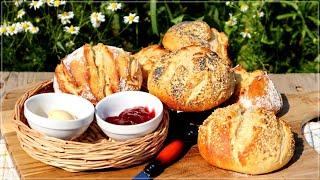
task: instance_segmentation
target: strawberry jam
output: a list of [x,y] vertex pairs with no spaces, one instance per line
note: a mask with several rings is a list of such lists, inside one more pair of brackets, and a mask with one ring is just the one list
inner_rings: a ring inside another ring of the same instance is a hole
[[108,117],[107,116],[106,121],[113,124],[122,125],[131,125],[143,123],[150,120],[155,117],[155,113],[154,108],[151,112],[148,107],[138,106],[136,107],[126,109],[117,116]]

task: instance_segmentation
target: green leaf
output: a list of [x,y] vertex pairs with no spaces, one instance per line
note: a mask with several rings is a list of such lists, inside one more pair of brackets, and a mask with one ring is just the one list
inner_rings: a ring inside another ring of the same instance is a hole
[[279,15],[275,18],[278,20],[280,20],[289,18],[293,17],[291,18],[295,19],[297,15],[297,13],[288,13],[286,14]]
[[218,9],[215,9],[213,18],[215,22],[215,23],[220,25],[220,20],[219,13]]
[[299,7],[298,9],[297,3],[293,2],[286,1],[282,1],[281,4],[285,5],[286,4],[292,7],[296,10],[299,10]]
[[156,0],[150,0],[150,8],[151,22],[152,30],[153,34],[157,34],[158,36],[159,32],[158,34],[157,19],[157,11],[156,2],[157,4]]
[[320,63],[320,54],[318,54],[318,55],[314,60],[314,62],[316,62]]
[[316,18],[309,16],[307,16],[308,19],[312,21],[312,22],[318,26],[320,25],[320,20]]
[[113,33],[115,36],[119,35],[120,27],[120,19],[118,14],[114,14],[114,16],[112,22],[112,29]]
[[66,51],[61,42],[59,40],[56,45],[62,50],[65,52]]
[[261,42],[268,45],[273,45],[274,43],[274,41],[267,39],[269,38],[265,35],[263,35],[261,39]]
[[202,16],[198,18],[195,20],[203,21],[204,17],[205,16]]
[[171,20],[172,23],[176,24],[182,22],[183,18],[184,18],[184,14],[181,15]]

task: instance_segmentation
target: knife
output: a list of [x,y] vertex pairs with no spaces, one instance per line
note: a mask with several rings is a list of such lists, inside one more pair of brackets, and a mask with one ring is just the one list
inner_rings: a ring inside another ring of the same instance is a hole
[[198,126],[194,124],[190,123],[186,126],[186,128],[181,137],[171,140],[160,152],[155,159],[144,168],[144,170],[134,177],[133,180],[152,180],[154,176],[155,177],[157,176],[164,171],[164,169],[173,163],[181,157],[192,145],[196,143],[197,139],[198,131]]

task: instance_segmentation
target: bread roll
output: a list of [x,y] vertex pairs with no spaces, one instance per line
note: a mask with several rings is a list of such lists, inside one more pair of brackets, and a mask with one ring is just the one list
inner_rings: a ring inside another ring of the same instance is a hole
[[210,28],[208,24],[202,21],[186,21],[172,26],[165,34],[162,43],[165,48],[171,51],[179,50],[180,49],[192,45],[197,45],[210,48],[219,55],[221,61],[228,65],[233,65],[228,55],[228,38],[223,32],[219,32],[214,28]]
[[148,74],[151,69],[154,66],[152,65],[162,57],[160,56],[164,56],[167,52],[168,54],[168,50],[163,49],[160,45],[150,45],[150,46],[143,48],[137,53],[132,56],[139,62],[142,67],[143,80],[145,85],[147,84]]
[[219,56],[208,48],[197,46],[189,46],[173,52],[169,53],[156,62],[150,72],[148,80],[148,91],[156,96],[169,107],[175,110],[190,112],[204,111],[215,107],[223,102],[232,95],[234,88],[235,81],[233,72],[231,72],[230,67],[221,62]]
[[277,120],[273,112],[262,109],[255,109],[247,110],[237,103],[228,107],[216,109],[204,122],[199,128],[198,141],[198,146],[201,156],[209,163],[217,167],[242,173],[251,174],[262,174],[274,171],[282,167],[287,164],[293,155],[294,151],[294,138],[290,128],[286,123],[281,120]]
[[236,85],[235,92],[232,98],[234,102],[238,102],[246,108],[263,108],[275,112],[275,113],[279,111],[283,105],[282,97],[269,77],[265,71],[257,70],[253,72],[248,72],[240,66],[236,66],[238,67],[233,68],[236,78]]
[[211,30],[208,24],[202,21],[185,21],[175,25],[168,29],[163,38],[162,43],[165,48],[171,51],[180,50],[178,49],[192,45],[206,45],[209,40],[211,37]]
[[130,58],[130,54],[121,49],[109,46],[106,46],[100,43],[100,44],[93,46],[93,47],[87,44],[79,48],[69,55],[66,56],[56,68],[54,86],[55,92],[63,92],[78,95],[83,97],[95,104],[104,97],[115,92],[130,90],[138,90],[141,88],[142,80],[142,74],[140,66],[137,60]]

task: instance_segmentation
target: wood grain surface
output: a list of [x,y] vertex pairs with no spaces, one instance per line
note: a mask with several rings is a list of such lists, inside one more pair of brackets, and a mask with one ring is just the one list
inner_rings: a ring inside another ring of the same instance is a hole
[[[304,123],[312,119],[319,117],[319,105],[320,101],[319,94],[319,74],[293,74],[277,75],[271,74],[270,76],[283,96],[285,105],[282,111],[279,115],[281,119],[288,122],[291,126],[295,134],[296,146],[296,150],[293,158],[285,167],[278,171],[263,175],[255,176],[246,175],[220,169],[214,167],[205,162],[199,154],[196,144],[178,161],[164,171],[158,178],[161,179],[213,179],[230,178],[234,179],[243,178],[280,178],[319,179],[319,155],[305,141],[301,133],[301,128]],[[52,78],[52,73],[9,73],[1,72],[2,79],[6,80],[6,94],[3,98],[1,115],[2,121],[1,129],[17,170],[22,179],[49,178],[86,179],[130,179],[144,168],[144,164],[130,168],[117,170],[113,169],[75,173],[71,173],[42,163],[33,159],[22,150],[18,141],[11,122],[14,104],[18,97],[20,97],[32,83]]]

